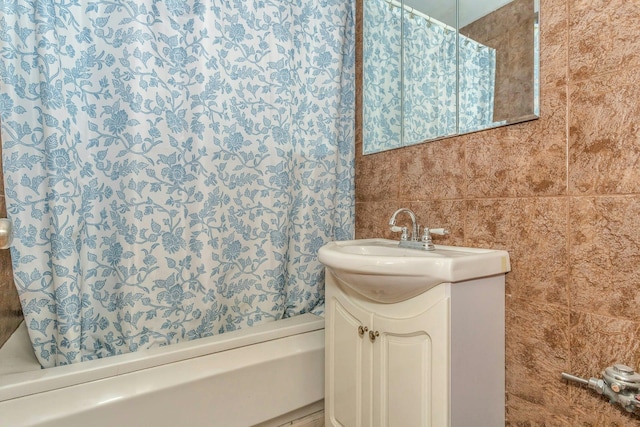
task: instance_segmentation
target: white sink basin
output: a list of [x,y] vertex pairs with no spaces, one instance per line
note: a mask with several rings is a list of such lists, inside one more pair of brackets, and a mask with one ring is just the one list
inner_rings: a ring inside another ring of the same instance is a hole
[[422,293],[441,283],[452,283],[510,272],[509,255],[507,251],[436,245],[436,250],[426,251],[416,249],[398,248],[398,241],[383,239],[363,239],[359,240],[329,242],[319,250],[319,260],[342,282],[365,297],[378,302],[391,303],[405,300]]

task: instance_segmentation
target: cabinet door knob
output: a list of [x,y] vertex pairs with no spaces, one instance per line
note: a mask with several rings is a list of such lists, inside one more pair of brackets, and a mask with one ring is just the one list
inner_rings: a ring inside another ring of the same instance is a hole
[[362,336],[368,331],[368,327],[364,326],[359,326],[358,328],[358,332],[360,336]]
[[379,332],[377,331],[369,331],[369,337],[371,341],[375,341],[377,336],[379,336]]

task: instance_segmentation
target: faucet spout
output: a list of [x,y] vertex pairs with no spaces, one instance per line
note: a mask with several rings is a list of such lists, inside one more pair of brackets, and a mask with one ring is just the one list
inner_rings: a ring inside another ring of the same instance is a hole
[[394,227],[396,226],[396,218],[398,214],[403,213],[408,214],[412,222],[412,228],[411,241],[417,241],[419,232],[416,217],[414,212],[407,208],[401,208],[393,213],[389,221],[389,226]]

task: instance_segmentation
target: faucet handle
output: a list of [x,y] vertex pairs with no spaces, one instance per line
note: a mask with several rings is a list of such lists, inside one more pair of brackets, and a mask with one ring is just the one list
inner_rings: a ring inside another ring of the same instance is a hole
[[444,228],[435,228],[429,229],[425,228],[425,231],[427,231],[431,234],[440,235],[447,235],[449,234],[449,230]]

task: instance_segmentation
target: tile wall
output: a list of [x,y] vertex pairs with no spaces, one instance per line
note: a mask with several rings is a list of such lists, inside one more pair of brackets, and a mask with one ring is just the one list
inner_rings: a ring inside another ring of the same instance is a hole
[[559,376],[564,371],[587,377],[598,374],[605,367],[619,361],[640,369],[640,2],[621,0],[541,0],[541,119],[534,121],[362,157],[361,131],[357,131],[356,186],[356,238],[379,237],[397,238],[386,225],[391,212],[400,207],[413,208],[422,224],[449,228],[453,233],[446,238],[436,237],[436,243],[506,249],[512,257],[512,272],[507,275],[507,357],[507,425],[588,426],[640,426],[640,418],[634,418],[591,391],[565,383]]

